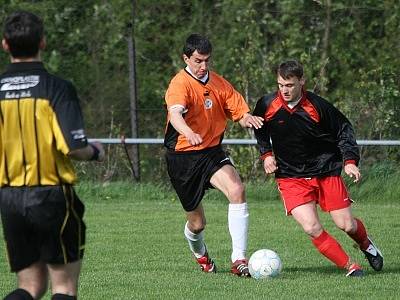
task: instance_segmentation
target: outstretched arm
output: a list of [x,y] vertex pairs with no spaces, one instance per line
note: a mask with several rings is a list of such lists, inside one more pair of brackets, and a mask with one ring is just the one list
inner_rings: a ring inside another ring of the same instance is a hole
[[263,125],[263,118],[258,116],[254,116],[248,113],[245,113],[241,119],[239,120],[239,124],[244,128],[253,128],[258,129],[262,127]]
[[102,144],[99,142],[91,142],[93,143],[89,143],[86,147],[78,149],[73,150],[68,153],[69,154],[67,155],[73,159],[83,161],[93,160],[98,161],[102,161],[104,160],[105,154]]
[[[259,99],[254,110],[253,115],[261,118],[262,122],[262,126],[258,128],[254,128],[254,132],[260,152],[261,157],[263,160],[268,156],[273,155],[269,129],[267,122],[265,120],[265,113],[267,109],[267,105],[269,97],[264,97]],[[271,161],[271,167],[271,171],[273,169]]]

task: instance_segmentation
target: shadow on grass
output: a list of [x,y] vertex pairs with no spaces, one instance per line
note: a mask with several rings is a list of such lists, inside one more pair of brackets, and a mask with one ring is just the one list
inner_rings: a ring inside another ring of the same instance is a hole
[[368,274],[372,274],[373,273],[377,275],[380,274],[399,274],[400,276],[400,266],[396,265],[397,266],[384,266],[382,270],[383,271],[377,272],[372,271],[369,267]]
[[[294,275],[299,276],[296,274],[303,273],[309,273],[322,274],[320,273],[327,274],[339,274],[343,273],[343,270],[338,269],[334,267],[331,267],[327,266],[325,267],[305,267],[307,268],[301,267],[288,267],[286,268],[284,267],[282,272],[284,272],[285,276],[290,275]],[[218,265],[217,267],[217,273],[224,274],[231,274],[230,269],[226,268],[218,268]]]
[[327,274],[334,274],[341,273],[344,271],[333,266],[321,266],[319,267],[290,267],[284,268],[285,273],[309,273],[322,274],[320,273]]
[[[308,276],[312,277],[327,276],[333,276],[344,277],[347,271],[334,267],[336,266],[317,266],[313,267],[311,266],[309,267],[284,267],[281,274],[278,278],[286,279],[303,278]],[[383,271],[377,272],[373,270],[368,266],[365,266],[364,269],[366,277],[375,276],[385,276],[388,274],[395,274],[400,275],[400,266],[384,267]],[[223,267],[219,268],[217,267],[217,274],[207,274],[202,272],[198,269],[192,269],[184,267],[182,273],[187,272],[191,274],[194,272],[198,272],[203,274],[207,276],[215,276],[219,274],[224,275],[236,277],[231,273],[229,268]]]
[[[307,273],[324,274],[328,275],[335,274],[340,274],[347,273],[343,270],[338,268],[336,268],[333,266],[323,266],[319,267],[288,267],[283,270],[285,272],[286,276],[289,275],[299,273]],[[400,266],[392,266],[384,267],[383,270],[378,272],[373,270],[368,266],[363,267],[366,276],[373,276],[383,274],[400,274]]]

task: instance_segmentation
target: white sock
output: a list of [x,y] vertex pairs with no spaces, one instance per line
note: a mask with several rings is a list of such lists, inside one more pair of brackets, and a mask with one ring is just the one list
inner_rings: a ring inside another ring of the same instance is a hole
[[229,230],[232,240],[232,253],[231,257],[232,263],[239,259],[245,259],[246,257],[247,244],[248,228],[248,224],[249,216],[247,203],[240,204],[229,204],[228,215],[228,222]]
[[204,234],[203,231],[197,234],[194,233],[189,230],[188,225],[188,221],[185,225],[184,234],[188,242],[190,249],[193,253],[196,258],[201,258],[199,257],[205,256],[204,255],[206,251],[205,244],[203,238]]

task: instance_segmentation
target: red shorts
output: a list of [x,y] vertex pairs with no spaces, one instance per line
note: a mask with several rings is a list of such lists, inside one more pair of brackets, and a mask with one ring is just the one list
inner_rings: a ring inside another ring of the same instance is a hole
[[344,208],[349,207],[352,201],[350,198],[343,180],[341,176],[328,176],[330,177],[316,178],[280,178],[276,179],[277,183],[285,208],[287,215],[290,215],[292,210],[296,207],[315,200],[318,203],[322,210],[327,212]]

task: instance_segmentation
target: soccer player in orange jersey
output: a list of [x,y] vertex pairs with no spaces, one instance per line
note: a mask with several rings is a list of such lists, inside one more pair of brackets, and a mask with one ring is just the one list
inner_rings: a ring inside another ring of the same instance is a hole
[[383,268],[383,258],[381,253],[368,236],[362,221],[354,217],[351,210],[351,200],[341,175],[342,167],[346,174],[358,182],[362,176],[358,168],[359,152],[352,126],[346,117],[337,109],[327,101],[315,94],[304,89],[305,81],[302,64],[292,60],[281,63],[276,71],[278,90],[261,98],[257,103],[254,114],[264,118],[264,127],[255,129],[255,133],[263,160],[265,172],[269,174],[275,174],[276,181],[284,203],[287,214],[292,215],[311,239],[318,251],[339,267],[345,269],[347,276],[363,276],[363,270],[359,265],[352,261],[340,245],[321,225],[316,208],[317,203],[323,211],[329,212],[336,226],[345,232],[356,242],[374,270],[379,271]]
[[205,272],[216,272],[216,267],[214,262],[210,257],[204,241],[204,230],[206,223],[205,215],[201,201],[207,188],[215,188],[223,192],[229,201],[228,218],[228,226],[232,241],[232,252],[231,257],[232,265],[231,272],[236,275],[246,277],[250,276],[246,257],[248,222],[248,212],[244,186],[237,172],[229,158],[220,145],[229,119],[239,123],[244,128],[259,128],[262,124],[262,118],[252,116],[249,112],[249,108],[244,99],[233,87],[229,82],[215,72],[209,70],[212,48],[210,41],[206,37],[196,34],[191,34],[187,39],[183,49],[183,59],[186,65],[171,81],[165,95],[168,112],[168,117],[164,141],[168,171],[172,184],[178,195],[186,214],[187,221],[183,230],[192,252],[201,268]]

